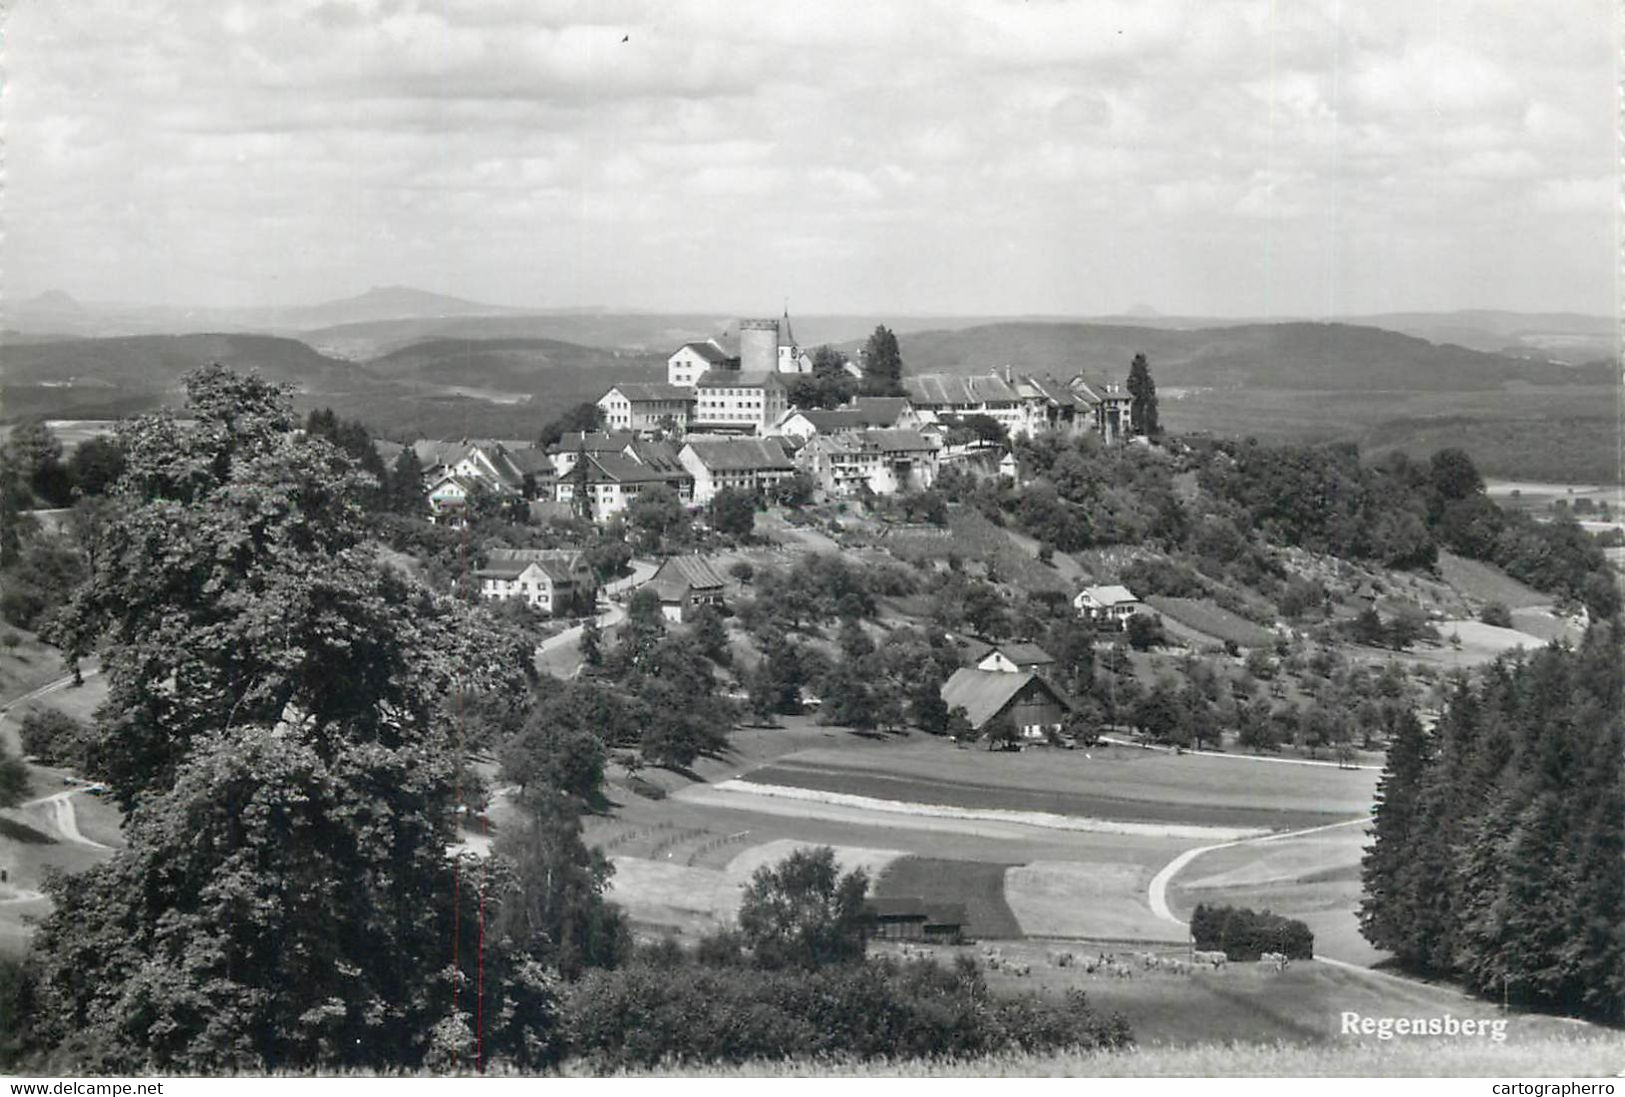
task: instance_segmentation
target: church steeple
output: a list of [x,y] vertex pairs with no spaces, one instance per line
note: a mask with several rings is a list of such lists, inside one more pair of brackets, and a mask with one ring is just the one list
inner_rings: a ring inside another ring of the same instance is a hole
[[779,340],[781,347],[797,347],[792,331],[786,298],[784,305],[783,314],[780,324]]

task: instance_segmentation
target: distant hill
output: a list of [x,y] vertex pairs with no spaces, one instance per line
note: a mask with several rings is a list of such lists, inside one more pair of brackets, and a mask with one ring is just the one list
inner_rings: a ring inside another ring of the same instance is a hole
[[254,369],[268,379],[290,383],[306,391],[347,391],[378,386],[378,380],[356,365],[325,357],[296,339],[246,334],[197,334],[176,336],[157,335],[65,340],[27,344],[7,343],[4,348],[6,385],[93,386],[148,390],[174,390],[186,374],[200,365],[215,362],[245,370]]
[[1531,313],[1490,310],[1466,310],[1442,313],[1390,313],[1348,318],[1351,323],[1378,327],[1440,343],[1450,343],[1477,350],[1577,364],[1614,356],[1617,352],[1616,324],[1613,318],[1572,313]]
[[1159,387],[1336,391],[1472,391],[1512,384],[1606,384],[1607,368],[1600,365],[1576,368],[1445,345],[1376,328],[1353,325],[1292,322],[1277,324],[1251,324],[1184,330],[1143,326],[1072,323],[1001,323],[954,331],[915,332],[900,336],[900,347],[907,372],[975,373],[1009,364],[1019,370],[1067,374],[1081,369],[1111,380],[1122,380],[1135,353],[1146,353]]
[[366,372],[392,381],[528,394],[555,391],[566,372],[590,374],[599,390],[616,380],[651,380],[664,375],[665,354],[609,350],[550,339],[530,338],[477,340],[437,339],[413,344],[366,362]]
[[471,316],[500,316],[514,313],[518,310],[478,303],[464,299],[403,286],[375,287],[354,297],[314,305],[272,310],[266,315],[265,322],[276,326],[300,330],[345,324],[393,320]]

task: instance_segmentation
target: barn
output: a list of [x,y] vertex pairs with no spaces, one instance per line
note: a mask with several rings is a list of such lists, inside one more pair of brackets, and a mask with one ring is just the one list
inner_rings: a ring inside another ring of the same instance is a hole
[[940,696],[949,708],[960,707],[964,709],[973,730],[980,734],[991,722],[1007,714],[1025,739],[1044,739],[1051,731],[1059,731],[1072,706],[1064,695],[1040,675],[1032,671],[1013,672],[963,667],[955,671],[943,685]]

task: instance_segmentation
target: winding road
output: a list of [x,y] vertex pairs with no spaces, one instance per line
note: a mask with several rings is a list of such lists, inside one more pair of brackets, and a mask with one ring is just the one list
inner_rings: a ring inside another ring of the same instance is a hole
[[[653,577],[659,566],[656,562],[644,559],[634,559],[631,563],[632,575],[607,584],[599,590],[599,594],[610,599],[607,608],[596,617],[600,630],[612,627],[625,617],[624,608],[613,600],[617,595],[643,585]],[[576,625],[544,640],[536,647],[535,656],[538,661],[548,653],[561,647],[578,642],[584,625]]]

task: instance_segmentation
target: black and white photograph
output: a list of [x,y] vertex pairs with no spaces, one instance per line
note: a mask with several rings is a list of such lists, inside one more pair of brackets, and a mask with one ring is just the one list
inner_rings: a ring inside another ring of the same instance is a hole
[[0,4],[0,1064],[8,1092],[170,1097],[316,1078],[337,1092],[404,1078],[463,1093],[487,1077],[638,1087],[679,1079],[892,1079],[919,1093],[953,1078],[1118,1078],[1156,1095],[1198,1079],[1447,1078],[1445,1092],[1610,1094],[1625,1070],[1625,388],[1622,382],[1625,6],[1605,0],[8,0]]

